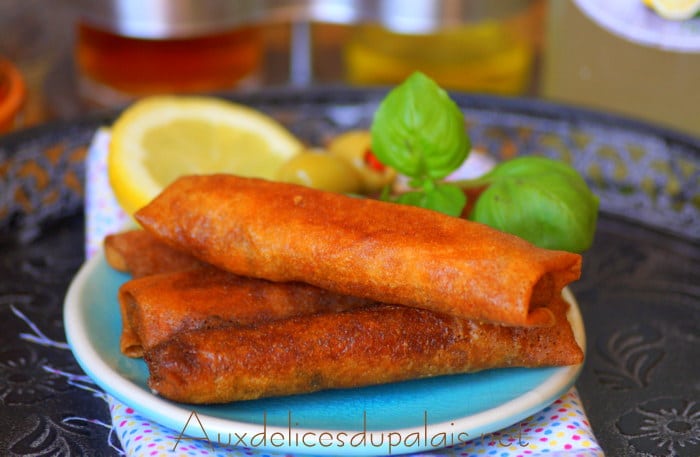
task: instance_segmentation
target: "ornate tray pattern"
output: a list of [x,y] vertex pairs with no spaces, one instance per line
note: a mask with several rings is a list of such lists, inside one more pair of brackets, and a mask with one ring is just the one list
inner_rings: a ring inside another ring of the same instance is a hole
[[[504,159],[517,154],[540,154],[568,161],[584,174],[601,200],[601,216],[594,246],[585,254],[583,279],[573,286],[587,326],[590,355],[577,385],[600,443],[609,455],[700,455],[700,367],[691,361],[700,359],[700,181],[700,140],[650,125],[614,116],[531,100],[455,94],[454,98],[464,110],[474,146]],[[98,126],[110,123],[116,112],[73,123],[53,124],[0,137],[0,382],[0,455],[48,454],[116,455],[118,446],[110,432],[105,404],[65,347],[61,317],[62,300],[69,281],[83,260],[83,231],[82,206],[85,150]],[[325,87],[319,90],[273,90],[235,95],[234,99],[269,112],[310,144],[320,144],[339,131],[368,126],[383,91]]]

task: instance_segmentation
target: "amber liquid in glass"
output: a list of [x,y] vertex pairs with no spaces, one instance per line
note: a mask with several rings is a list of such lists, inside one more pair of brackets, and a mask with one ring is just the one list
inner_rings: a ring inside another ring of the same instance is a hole
[[540,30],[543,2],[533,1],[530,5],[511,17],[500,19],[488,19],[449,28],[429,34],[409,34],[393,32],[374,24],[360,26],[346,47],[344,55],[348,81],[355,84],[377,84],[386,85],[399,83],[414,71],[420,70],[448,89],[489,92],[503,94],[520,94],[529,90]]
[[205,92],[232,88],[244,78],[256,70],[261,60],[262,44],[259,30],[253,27],[241,28],[225,32],[189,38],[163,39],[144,39],[121,36],[81,22],[78,27],[76,59],[83,81],[93,89],[103,87],[106,91],[127,96],[140,96],[159,93]]

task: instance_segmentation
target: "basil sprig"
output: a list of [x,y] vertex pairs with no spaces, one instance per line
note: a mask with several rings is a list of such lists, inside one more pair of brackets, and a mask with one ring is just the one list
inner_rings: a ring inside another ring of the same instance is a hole
[[393,197],[387,188],[382,195],[383,199],[427,208],[458,217],[462,214],[467,201],[466,194],[475,195],[468,217],[502,231],[516,235],[544,248],[581,252],[589,248],[593,239],[597,218],[599,199],[592,193],[579,173],[567,164],[547,158],[531,156],[515,158],[500,164],[479,179],[450,182],[441,181],[464,162],[471,148],[461,110],[435,82],[420,72],[416,72],[389,93],[378,107],[371,127],[372,151],[379,161],[395,169],[409,178],[410,191]]
[[423,73],[415,72],[402,83],[391,90],[379,105],[371,127],[371,149],[380,162],[393,168],[410,178],[409,184],[414,190],[398,196],[394,201],[440,211],[453,216],[459,216],[466,203],[466,197],[457,186],[439,181],[458,168],[465,160],[471,147],[462,112],[445,91]]

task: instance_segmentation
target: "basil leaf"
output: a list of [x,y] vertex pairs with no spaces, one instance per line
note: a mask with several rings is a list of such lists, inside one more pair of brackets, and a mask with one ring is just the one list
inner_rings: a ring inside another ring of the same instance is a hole
[[402,194],[397,198],[396,202],[438,211],[456,217],[460,216],[467,200],[461,188],[448,184],[435,184],[430,181],[430,185],[421,191],[413,191]]
[[589,248],[593,240],[597,218],[599,199],[592,193],[583,179],[575,169],[561,162],[541,157],[520,157],[500,164],[477,181],[488,184],[477,200],[470,215],[470,219],[484,223],[500,230],[514,234],[544,248],[581,252]]
[[412,191],[400,194],[394,201],[398,203],[414,206],[425,207],[425,193],[421,191]]
[[432,190],[426,194],[427,198],[427,208],[435,210],[456,217],[460,216],[466,204],[467,199],[463,191],[458,187],[447,184],[439,184]]
[[416,72],[390,91],[380,104],[376,112],[371,128],[371,149],[380,162],[394,168],[408,177],[422,179],[428,178],[437,179],[445,177],[462,164],[470,150],[470,143],[465,126],[462,112],[445,91],[423,73]]

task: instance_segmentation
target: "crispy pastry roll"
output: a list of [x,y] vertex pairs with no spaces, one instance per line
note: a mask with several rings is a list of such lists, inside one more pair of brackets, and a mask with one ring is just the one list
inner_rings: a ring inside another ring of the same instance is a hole
[[534,367],[582,363],[583,355],[573,336],[572,329],[565,316],[566,303],[559,299],[552,304],[551,310],[558,318],[552,327],[522,328],[475,322],[420,309],[393,305],[383,305],[271,322],[251,327],[228,327],[184,332],[146,352],[145,357],[150,372],[149,387],[164,397],[185,403],[217,403],[305,393],[326,389],[349,388],[420,378],[506,367]]
[[416,207],[340,195],[295,185],[227,175],[181,177],[135,215],[143,227],[165,242],[216,266],[240,275],[263,278],[273,281],[301,281],[338,293],[389,303],[421,308],[469,319],[475,319],[516,326],[547,326],[555,323],[551,311],[544,306],[561,293],[562,287],[580,276],[581,257],[576,254],[539,248],[519,238],[473,222]]
[[322,312],[336,312],[358,307],[372,305],[371,301],[335,294],[303,283],[275,283],[259,279],[242,277],[211,267],[204,267],[196,269],[147,276],[128,281],[121,286],[118,296],[122,318],[122,332],[120,346],[122,353],[131,357],[141,357],[144,351],[169,338],[180,331],[221,326],[227,324],[245,325]]
[[116,270],[129,273],[136,278],[158,273],[184,270],[202,266],[203,263],[187,253],[174,249],[143,230],[135,229],[106,236],[103,243],[107,263]]
[[[163,273],[181,271],[196,268],[201,268],[205,264],[189,254],[175,249],[162,242],[144,230],[134,229],[106,236],[103,242],[106,262],[114,269],[131,274],[133,278],[140,278]],[[126,312],[125,304],[120,303],[123,325],[120,341],[120,348],[125,355],[139,358],[142,354],[142,345],[140,337],[129,323],[130,316]]]

